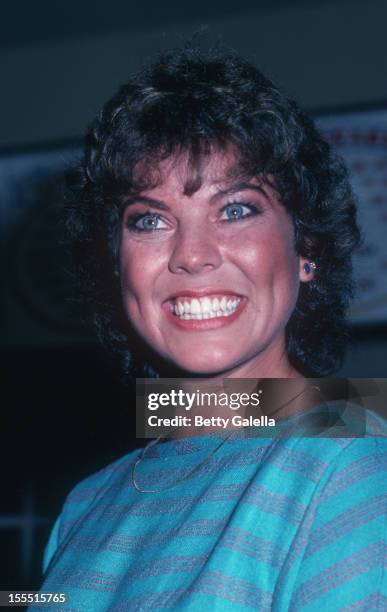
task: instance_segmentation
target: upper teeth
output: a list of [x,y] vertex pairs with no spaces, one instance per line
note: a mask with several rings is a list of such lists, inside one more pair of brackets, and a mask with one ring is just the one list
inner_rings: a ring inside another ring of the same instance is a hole
[[187,319],[206,319],[221,316],[229,316],[235,311],[241,301],[241,298],[231,298],[227,296],[212,297],[206,296],[205,297],[195,298],[182,297],[176,299],[172,306],[174,314],[180,318]]

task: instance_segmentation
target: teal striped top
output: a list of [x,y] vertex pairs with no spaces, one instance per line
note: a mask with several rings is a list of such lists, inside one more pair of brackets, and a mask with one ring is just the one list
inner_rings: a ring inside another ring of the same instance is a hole
[[53,530],[45,554],[46,573],[42,590],[68,593],[68,603],[60,606],[62,612],[174,610],[226,612],[240,610],[279,611],[387,611],[386,545],[387,497],[387,439],[381,436],[337,437],[333,427],[330,435],[316,433],[310,437],[256,437],[249,429],[231,436],[191,477],[166,490],[159,490],[190,474],[219,444],[221,434],[167,441],[152,447],[136,470],[136,477],[143,488],[158,489],[157,493],[142,493],[133,488],[132,467],[140,452],[136,450],[77,485],[68,497]]

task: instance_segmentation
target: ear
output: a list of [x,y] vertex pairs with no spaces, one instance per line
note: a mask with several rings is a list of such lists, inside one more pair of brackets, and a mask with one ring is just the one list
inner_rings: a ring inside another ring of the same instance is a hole
[[309,282],[314,279],[315,276],[316,264],[312,261],[303,257],[299,257],[299,278],[301,282]]

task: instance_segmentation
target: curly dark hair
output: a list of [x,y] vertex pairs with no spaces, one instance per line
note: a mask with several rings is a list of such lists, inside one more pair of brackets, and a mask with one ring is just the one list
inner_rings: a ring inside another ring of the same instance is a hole
[[[311,119],[292,101],[287,98],[258,70],[233,52],[214,49],[205,52],[190,45],[163,55],[132,78],[106,105],[92,124],[86,136],[84,155],[71,181],[68,201],[69,225],[76,246],[83,294],[93,306],[99,338],[119,356],[124,376],[137,365],[146,362],[142,371],[148,374],[160,368],[160,364],[152,365],[152,355],[141,345],[125,315],[121,298],[118,265],[120,225],[126,197],[158,183],[160,178],[154,170],[160,161],[184,153],[188,153],[193,175],[190,191],[200,188],[200,159],[214,150],[223,150],[230,145],[237,151],[240,174],[258,178],[274,186],[294,223],[296,252],[318,264],[313,281],[301,284],[297,303],[286,329],[288,358],[294,367],[306,376],[323,376],[334,372],[341,363],[347,334],[345,316],[353,291],[351,255],[359,240],[354,198],[343,162],[320,136]],[[136,173],[139,162],[146,165],[148,172]]]

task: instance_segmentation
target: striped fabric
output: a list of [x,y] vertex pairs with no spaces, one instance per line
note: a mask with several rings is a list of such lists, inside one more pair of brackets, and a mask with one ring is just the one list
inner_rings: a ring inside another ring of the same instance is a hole
[[[131,481],[131,469],[139,451],[133,452],[77,485],[68,497],[52,533],[45,555],[46,575],[42,590],[68,593],[69,601],[59,609],[75,612],[173,610],[229,612],[237,610],[286,611],[373,612],[387,610],[386,545],[387,493],[387,438],[374,436],[362,437],[256,437],[245,432],[230,438],[193,477],[166,491],[146,494],[136,491]],[[202,461],[219,443],[219,436],[212,435],[165,442],[152,447],[138,469],[137,477],[142,487],[159,489],[180,479]]]

